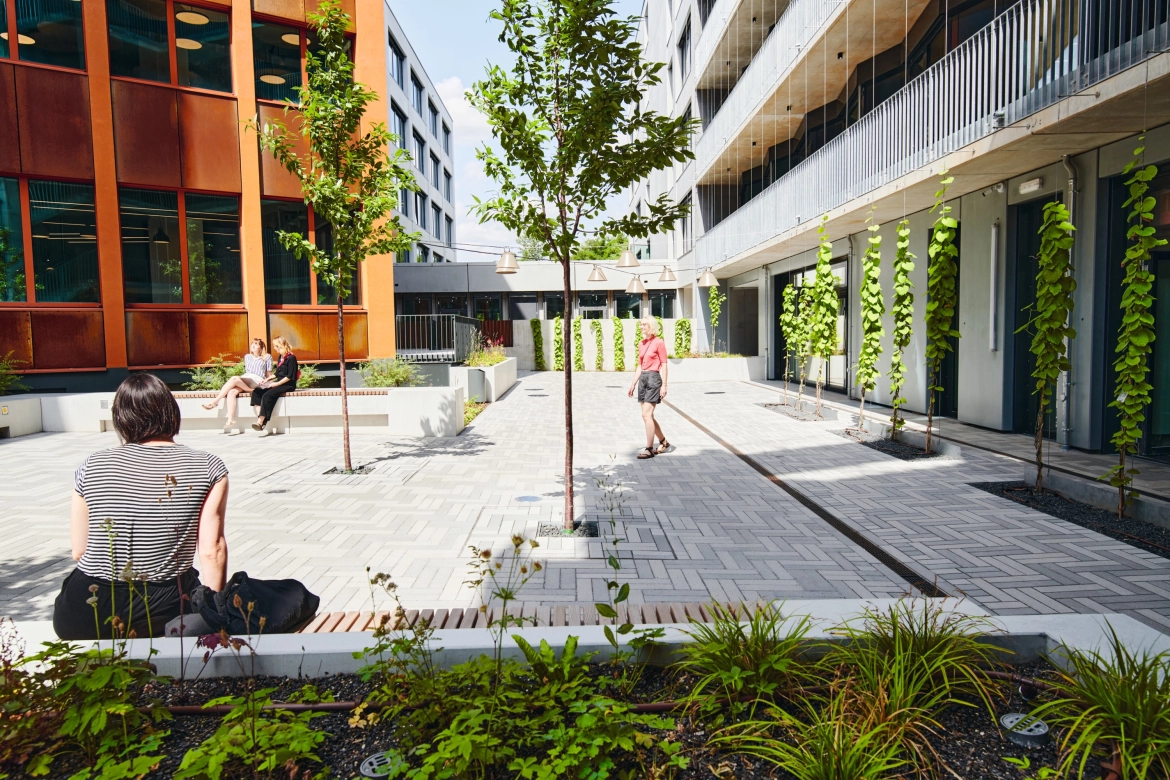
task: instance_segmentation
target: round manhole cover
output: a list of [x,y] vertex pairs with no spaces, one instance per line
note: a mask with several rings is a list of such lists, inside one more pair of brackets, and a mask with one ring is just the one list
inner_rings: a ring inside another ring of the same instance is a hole
[[370,778],[395,778],[400,776],[408,770],[409,766],[400,754],[396,751],[391,750],[371,756],[365,759],[359,768],[362,776]]
[[1042,721],[1023,713],[1007,713],[1000,718],[1001,726],[1006,730],[1009,741],[1022,746],[1031,747],[1038,747],[1048,744],[1050,738],[1048,725]]
[[539,502],[542,498],[538,496],[528,495],[523,496],[517,497],[516,501],[525,502]]

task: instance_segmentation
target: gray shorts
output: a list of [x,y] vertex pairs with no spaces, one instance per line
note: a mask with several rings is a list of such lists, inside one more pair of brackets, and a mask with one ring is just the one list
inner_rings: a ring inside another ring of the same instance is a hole
[[662,385],[662,381],[660,373],[656,371],[643,371],[640,375],[637,394],[637,398],[640,403],[646,403],[657,404],[661,402],[660,394]]

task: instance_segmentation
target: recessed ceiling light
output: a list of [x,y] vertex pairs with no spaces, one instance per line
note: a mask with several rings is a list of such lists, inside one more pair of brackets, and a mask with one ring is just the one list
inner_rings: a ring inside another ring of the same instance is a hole
[[[18,34],[17,39],[20,45],[35,45],[35,39],[23,34]],[[9,40],[9,35],[6,31],[0,34],[0,39]]]
[[209,23],[209,18],[203,14],[192,11],[183,11],[176,14],[176,20],[187,24],[196,25],[204,25]]
[[203,44],[192,39],[184,38],[176,38],[175,44],[177,48],[187,50],[197,50],[202,48]]
[[281,36],[282,41],[290,45],[299,46],[300,44],[300,37],[298,33],[289,33]]
[[286,84],[286,80],[280,76],[270,74],[260,75],[259,80],[264,83],[274,85]]

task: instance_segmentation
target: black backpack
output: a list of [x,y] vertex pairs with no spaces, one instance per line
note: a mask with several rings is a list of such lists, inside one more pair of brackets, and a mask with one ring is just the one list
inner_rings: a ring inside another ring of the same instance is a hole
[[[191,596],[192,606],[214,633],[225,629],[231,636],[240,636],[295,632],[315,616],[321,600],[296,579],[264,580],[250,578],[246,572],[238,572],[231,577],[222,591],[216,592],[205,586],[197,587]],[[264,627],[260,626],[260,619],[264,617]],[[236,607],[236,596],[240,605]],[[252,607],[249,617],[249,603]]]

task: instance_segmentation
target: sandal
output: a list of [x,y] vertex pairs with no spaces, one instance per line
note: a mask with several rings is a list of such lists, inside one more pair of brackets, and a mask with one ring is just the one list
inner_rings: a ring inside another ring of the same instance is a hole
[[655,451],[648,447],[641,450],[637,456],[638,459],[647,459],[651,458],[655,456]]
[[218,407],[219,403],[218,399],[214,401],[202,404],[200,405],[206,410],[210,410],[214,409]]
[[223,428],[223,433],[230,435],[237,426],[236,421],[232,420],[227,423]]
[[655,450],[655,454],[661,454],[666,453],[670,450],[671,446],[669,442],[665,440],[660,442],[659,447]]

